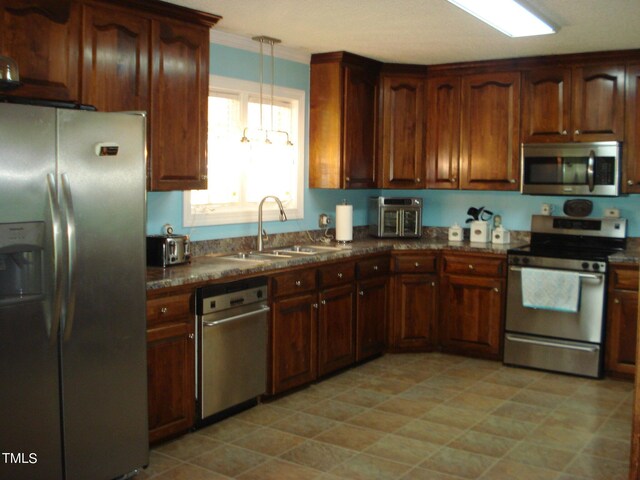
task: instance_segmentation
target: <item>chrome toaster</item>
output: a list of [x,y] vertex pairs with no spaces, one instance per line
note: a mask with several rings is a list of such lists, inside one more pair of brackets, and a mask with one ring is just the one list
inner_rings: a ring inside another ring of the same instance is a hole
[[147,266],[157,266],[164,267],[188,263],[191,257],[190,250],[190,243],[188,235],[179,235],[174,234],[170,235],[155,235],[147,236],[146,240],[147,262]]

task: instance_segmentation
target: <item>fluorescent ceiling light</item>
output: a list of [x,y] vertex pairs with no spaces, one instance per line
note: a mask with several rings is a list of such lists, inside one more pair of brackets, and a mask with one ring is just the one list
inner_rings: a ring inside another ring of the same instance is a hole
[[514,0],[447,0],[451,3],[466,11],[481,20],[505,34],[514,37],[518,37],[551,34],[556,31],[552,26],[539,18]]

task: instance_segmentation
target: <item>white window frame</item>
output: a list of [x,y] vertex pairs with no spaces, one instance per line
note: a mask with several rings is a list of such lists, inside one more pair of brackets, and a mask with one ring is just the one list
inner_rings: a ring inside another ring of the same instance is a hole
[[[303,90],[274,86],[274,102],[279,99],[297,101],[297,125],[296,132],[292,132],[291,139],[298,151],[297,170],[297,204],[295,208],[285,207],[286,214],[289,219],[304,219],[304,211],[305,133],[306,103],[306,94]],[[183,226],[188,227],[239,224],[257,222],[258,216],[257,205],[241,209],[230,207],[221,207],[221,211],[209,213],[192,213],[191,202],[191,191],[184,191],[183,196]],[[245,97],[253,97],[260,94],[260,83],[215,75],[209,75],[209,91],[226,91],[233,94],[240,94]],[[266,201],[263,208],[263,221],[274,221],[279,220],[279,211],[274,201]],[[270,84],[263,84],[263,103],[270,103]]]

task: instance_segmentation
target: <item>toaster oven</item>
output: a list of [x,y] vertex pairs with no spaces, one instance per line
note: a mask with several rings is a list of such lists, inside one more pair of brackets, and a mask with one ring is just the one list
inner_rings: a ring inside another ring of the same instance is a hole
[[190,243],[188,235],[155,235],[147,236],[146,246],[147,252],[147,265],[164,267],[182,264],[189,262],[191,256],[190,251]]
[[369,231],[370,235],[382,238],[417,238],[421,236],[422,232],[422,199],[415,197],[381,197],[369,197],[369,204],[368,215]]

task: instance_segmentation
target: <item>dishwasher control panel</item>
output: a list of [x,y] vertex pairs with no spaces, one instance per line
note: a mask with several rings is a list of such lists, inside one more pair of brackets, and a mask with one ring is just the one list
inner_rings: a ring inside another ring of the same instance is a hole
[[196,313],[199,315],[205,315],[222,311],[232,308],[266,301],[268,297],[267,280],[265,277],[260,277],[216,285],[205,286],[197,290],[196,297]]

